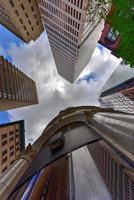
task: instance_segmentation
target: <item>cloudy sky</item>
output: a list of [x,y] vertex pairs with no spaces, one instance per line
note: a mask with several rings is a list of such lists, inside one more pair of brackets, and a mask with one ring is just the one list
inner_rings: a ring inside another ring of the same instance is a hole
[[21,42],[16,41],[12,35],[11,40],[5,40],[4,45],[0,42],[0,54],[3,55],[9,59],[26,74],[36,81],[37,89],[38,90],[39,104],[31,106],[8,111],[10,121],[25,119],[26,138],[26,142],[33,142],[41,133],[49,121],[58,114],[60,110],[64,109],[69,106],[86,105],[99,105],[97,99],[101,89],[114,70],[116,69],[120,62],[120,60],[111,55],[109,50],[106,49],[99,45],[98,44],[89,63],[76,81],[72,84],[68,83],[68,82],[58,75],[51,51],[46,33],[43,33],[35,42],[31,41],[28,45]]

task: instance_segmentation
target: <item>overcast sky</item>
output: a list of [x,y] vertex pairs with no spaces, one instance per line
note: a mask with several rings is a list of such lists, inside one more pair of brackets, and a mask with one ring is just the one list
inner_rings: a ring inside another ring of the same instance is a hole
[[27,107],[17,109],[9,111],[11,121],[25,119],[26,135],[26,143],[31,142],[38,138],[41,133],[49,121],[58,114],[60,110],[64,109],[69,106],[86,105],[99,105],[97,100],[100,90],[111,74],[119,64],[120,60],[111,55],[109,51],[101,46],[97,45],[93,55],[89,63],[78,79],[73,84],[68,83],[68,82],[58,75],[51,51],[48,41],[46,33],[44,33],[34,42],[32,41],[28,44],[19,44],[13,43],[9,45],[8,49],[4,50],[5,49],[0,48],[0,52],[5,55],[12,58],[14,64],[18,67],[25,73],[31,77],[32,79],[36,81],[37,89],[38,90],[39,104]]

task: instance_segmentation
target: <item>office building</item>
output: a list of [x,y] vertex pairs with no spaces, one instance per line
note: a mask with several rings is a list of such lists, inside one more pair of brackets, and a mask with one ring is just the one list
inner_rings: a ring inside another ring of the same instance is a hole
[[18,1],[10,0],[5,0],[7,1],[0,0],[0,24],[1,24],[12,32],[16,35],[21,39],[27,43],[31,40],[36,40],[44,30],[43,25],[41,19],[40,13],[37,2],[36,0],[22,0]]
[[[73,83],[88,63],[92,55],[98,41],[101,35],[101,32],[103,28],[103,23],[100,22],[100,17],[98,16],[98,12],[100,8],[98,3],[94,1],[89,2],[88,0],[64,1],[65,0],[54,1],[42,0],[38,0],[38,2],[41,14],[42,20],[44,23],[47,33],[49,41],[55,62],[58,72],[60,75],[71,83]],[[106,14],[109,7],[105,6]],[[92,10],[90,13],[90,5]],[[103,9],[103,14],[105,13]]]
[[17,121],[5,124],[1,124],[0,127],[0,137],[1,141],[0,146],[0,174],[1,174],[7,170],[15,161],[18,156],[19,156],[21,151],[25,149],[25,137],[24,122],[22,119],[21,121]]
[[134,168],[125,161],[125,159],[122,159],[121,155],[118,155],[117,152],[112,149],[106,142],[102,141],[101,142],[97,142],[88,146],[89,151],[96,164],[103,179],[111,195],[112,199],[113,200],[115,200],[120,199],[118,200],[126,199],[131,200],[133,199],[134,189]]
[[[0,187],[2,184],[5,186],[0,188],[0,196],[3,200],[9,197],[9,200],[23,199],[24,197],[29,200],[44,199],[54,199],[56,200],[63,199],[67,200],[72,199],[78,200],[85,199],[108,200],[125,199],[132,200],[134,192],[134,150],[133,145],[134,115],[127,114],[110,109],[88,106],[82,106],[80,107],[74,107],[63,110],[49,123],[40,136],[32,145],[29,144],[21,156],[11,168],[7,170],[6,174],[0,177]],[[50,142],[54,142],[55,149],[51,149]],[[59,138],[59,133],[64,136],[64,141]],[[56,141],[52,141],[55,137]],[[15,173],[17,177],[13,177]],[[7,182],[10,176],[10,180]]]
[[110,107],[115,108],[113,109],[121,111],[134,114],[134,78],[131,78],[103,92],[102,93],[99,98],[100,104],[103,105],[108,105]]
[[3,110],[5,110],[12,109],[39,103],[38,102],[38,98],[37,93],[36,86],[35,82],[16,67],[9,62],[1,56],[0,57],[0,111]]

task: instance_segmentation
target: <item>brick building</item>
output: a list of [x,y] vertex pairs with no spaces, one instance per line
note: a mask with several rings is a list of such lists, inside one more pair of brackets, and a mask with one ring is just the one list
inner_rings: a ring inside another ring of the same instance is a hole
[[24,122],[22,119],[21,121],[17,121],[5,124],[1,124],[0,127],[0,174],[4,172],[14,163],[16,159],[19,155],[21,151],[25,149],[25,137]]
[[0,23],[8,29],[15,34],[21,39],[27,43],[31,40],[36,40],[44,30],[38,6],[36,0],[22,0],[18,1],[10,0],[5,0],[7,1],[0,0]]
[[112,54],[115,54],[116,48],[117,50],[121,41],[121,37],[118,31],[116,31],[109,25],[111,24],[105,23],[104,30],[103,28],[102,34],[99,40],[99,43],[108,49],[112,51]]
[[35,82],[16,67],[9,62],[1,56],[0,57],[0,110],[5,110],[12,109],[16,108],[30,105],[39,103],[38,102],[38,98],[37,93],[36,86]]

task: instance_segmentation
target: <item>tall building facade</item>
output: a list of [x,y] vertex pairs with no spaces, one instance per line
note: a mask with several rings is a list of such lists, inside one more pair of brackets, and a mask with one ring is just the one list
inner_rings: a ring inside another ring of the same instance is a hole
[[[88,63],[91,57],[97,43],[101,35],[101,32],[103,28],[103,23],[100,23],[100,19],[98,15],[98,11],[99,9],[98,5],[96,1],[80,0],[71,0],[73,1],[67,0],[68,1],[62,0],[55,1],[43,0],[38,0],[39,8],[40,8],[41,16],[45,26],[53,55],[58,72],[61,76],[67,80],[72,83],[79,75]],[[107,9],[106,5],[105,7],[106,11]],[[90,8],[91,5],[92,11]]]
[[0,174],[1,174],[7,170],[15,161],[18,156],[19,156],[21,151],[25,149],[25,137],[24,122],[22,119],[21,121],[17,121],[5,124],[1,124],[0,127],[0,142],[1,140],[0,147]]
[[39,103],[38,102],[38,98],[37,94],[36,85],[34,81],[32,79],[27,76],[16,67],[9,62],[1,56],[0,57],[0,110],[5,110],[12,109],[16,108],[30,105]]
[[[4,200],[8,197],[8,199],[13,200],[23,199],[24,197],[29,200],[44,199],[53,199],[57,200],[62,199],[69,200],[73,199],[78,200],[84,199],[85,200],[90,199],[117,200],[132,200],[134,192],[134,140],[133,136],[134,124],[134,115],[119,112],[109,109],[87,106],[66,109],[60,112],[58,116],[53,119],[44,130],[40,137],[35,141],[33,145],[29,145],[13,166],[4,174],[0,178],[0,188],[0,197]],[[51,138],[59,135],[59,133],[64,136],[64,142],[61,147],[61,138],[54,142],[56,147],[55,150],[50,149],[50,144]]]
[[99,100],[102,106],[103,105],[109,105],[109,107],[113,107],[116,111],[117,110],[125,112],[132,113],[134,114],[134,78],[129,79],[101,93]]
[[106,142],[102,141],[101,142],[97,142],[88,146],[89,151],[96,164],[103,179],[111,195],[112,199],[113,200],[127,200],[131,200],[133,199],[134,191],[134,169],[120,156],[122,155],[118,155]]
[[21,39],[27,43],[31,40],[36,40],[44,30],[43,25],[41,19],[41,17],[37,2],[36,0],[20,0],[22,1],[6,0],[7,1],[0,0],[0,23],[8,29],[15,34]]

